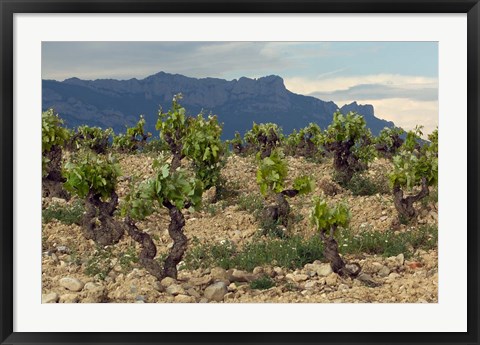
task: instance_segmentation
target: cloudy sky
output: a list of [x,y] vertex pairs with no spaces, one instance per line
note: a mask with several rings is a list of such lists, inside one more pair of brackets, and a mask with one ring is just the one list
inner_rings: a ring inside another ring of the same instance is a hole
[[410,129],[419,124],[424,125],[426,134],[430,132],[438,125],[438,44],[434,42],[44,42],[42,46],[42,78],[60,80],[75,77],[86,79],[112,78],[117,79],[143,78],[160,71],[182,74],[191,77],[215,77],[231,80],[244,76],[252,78],[275,74],[283,77],[286,87],[292,92],[314,96],[326,101],[334,101],[338,106],[355,101],[374,105],[376,116],[389,120],[406,129]]

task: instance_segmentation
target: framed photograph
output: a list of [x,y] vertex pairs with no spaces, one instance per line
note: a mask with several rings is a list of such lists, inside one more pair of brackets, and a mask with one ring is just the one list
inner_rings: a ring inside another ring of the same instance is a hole
[[423,343],[478,344],[478,243],[479,21],[479,1],[277,1],[268,2],[186,1],[40,1],[30,2],[1,0],[1,206],[1,309],[0,338],[2,344],[46,343],[59,344],[316,343],[320,344]]

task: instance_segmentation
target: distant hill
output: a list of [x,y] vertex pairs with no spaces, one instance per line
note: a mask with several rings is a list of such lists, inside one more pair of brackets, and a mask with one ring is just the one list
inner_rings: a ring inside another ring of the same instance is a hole
[[[301,128],[314,121],[324,130],[331,121],[333,113],[339,108],[334,102],[323,101],[313,97],[296,94],[287,90],[281,77],[273,75],[256,79],[242,78],[230,81],[214,78],[192,78],[181,75],[161,72],[143,79],[117,80],[111,79],[85,80],[71,78],[61,82],[50,80],[42,80],[42,109],[54,108],[66,122],[67,127],[75,127],[84,124],[106,128],[111,127],[116,132],[123,132],[125,127],[135,124],[140,114],[145,116],[148,130],[154,133],[159,106],[166,111],[170,108],[173,95],[179,93],[183,94],[182,106],[186,107],[188,115],[196,115],[201,111],[218,115],[220,122],[224,123],[224,139],[232,138],[236,130],[242,134],[252,127],[252,122],[275,122],[281,126],[286,134],[297,128]],[[360,105],[354,102],[340,108],[342,112],[354,111],[363,115],[372,133],[376,134],[385,127],[392,127],[395,123],[375,117],[373,105]]]

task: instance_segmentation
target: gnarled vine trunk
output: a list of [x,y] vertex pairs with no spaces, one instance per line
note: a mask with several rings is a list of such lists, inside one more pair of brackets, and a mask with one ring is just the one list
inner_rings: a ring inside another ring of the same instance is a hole
[[142,248],[141,252],[139,256],[139,261],[142,266],[151,274],[159,280],[161,280],[165,277],[163,268],[158,262],[154,260],[157,253],[156,247],[150,235],[146,233],[139,230],[136,226],[134,222],[130,217],[125,217],[125,223],[127,228],[127,232],[134,240],[140,244]]
[[313,157],[318,154],[319,150],[317,146],[309,139],[304,139],[303,141],[302,139],[296,149],[296,153],[295,154],[299,156],[309,157]]
[[159,280],[161,280],[166,277],[177,279],[177,265],[182,259],[187,247],[187,238],[183,232],[185,221],[183,214],[177,207],[168,201],[164,201],[163,204],[169,211],[170,219],[168,230],[170,236],[174,242],[170,252],[164,262],[163,267],[158,262],[154,260],[157,253],[156,247],[150,235],[139,230],[136,226],[133,220],[129,217],[124,218],[128,234],[137,242],[141,245],[142,249],[139,258],[140,264],[151,274]]
[[49,160],[47,167],[47,175],[42,178],[42,195],[45,197],[56,197],[63,198],[69,200],[69,194],[63,189],[63,183],[67,180],[61,175],[62,159],[62,149],[59,145],[54,145],[49,152],[45,153],[45,157]]
[[400,216],[407,220],[413,219],[417,214],[416,210],[413,206],[414,203],[429,195],[429,191],[427,183],[426,178],[422,178],[421,186],[421,190],[417,194],[404,197],[404,193],[398,184],[393,187],[394,203],[396,209]]
[[264,211],[263,217],[268,220],[273,224],[281,223],[284,227],[288,226],[288,217],[290,213],[290,206],[286,198],[286,196],[290,197],[294,197],[299,193],[298,190],[290,189],[292,190],[285,190],[281,192],[276,194],[276,204],[266,207]]
[[320,237],[324,244],[324,254],[325,258],[329,261],[333,271],[334,272],[342,276],[356,277],[360,273],[361,269],[360,264],[354,263],[346,264],[339,254],[338,245],[337,241],[333,237],[336,227],[331,227],[329,236],[327,236],[325,228],[320,233]]
[[184,157],[183,152],[182,154],[183,146],[180,139],[181,137],[180,129],[176,129],[175,138],[170,135],[165,135],[165,140],[168,145],[169,145],[170,151],[172,155],[172,159],[170,168],[170,172],[174,172],[177,168],[181,166],[181,161]]
[[118,205],[118,195],[113,191],[108,202],[101,201],[100,195],[89,192],[86,201],[86,212],[83,217],[82,228],[85,237],[92,240],[101,245],[110,245],[118,242],[124,234],[124,228],[121,223],[114,219],[113,214]]
[[365,163],[360,162],[358,158],[352,151],[352,149],[355,143],[352,139],[347,141],[331,143],[327,145],[327,149],[334,153],[334,168],[337,174],[337,179],[338,183],[344,186],[350,181],[355,173],[363,170],[367,167]]
[[392,138],[392,146],[388,148],[386,144],[379,144],[377,143],[374,148],[386,158],[392,158],[397,152],[399,148],[400,148],[404,141],[400,136],[396,135]]
[[168,233],[174,242],[170,252],[165,261],[164,266],[164,276],[171,277],[177,279],[177,265],[182,259],[187,247],[187,238],[183,232],[185,224],[185,219],[183,213],[176,206],[172,204],[168,201],[164,201],[163,205],[169,210],[170,219],[171,219],[168,229]]

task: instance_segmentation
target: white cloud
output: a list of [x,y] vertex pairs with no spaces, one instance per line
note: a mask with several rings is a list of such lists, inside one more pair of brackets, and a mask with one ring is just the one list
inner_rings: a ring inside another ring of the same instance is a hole
[[[424,130],[423,131],[425,135],[431,133],[438,125],[439,116],[438,101],[420,101],[401,98],[390,98],[381,100],[370,99],[356,100],[360,104],[373,104],[375,111],[375,116],[384,119],[394,122],[394,124],[406,130],[412,129],[417,125],[424,125]],[[339,106],[353,102],[351,100],[343,100],[337,103]]]
[[[360,104],[370,104],[374,106],[376,116],[393,122],[398,126],[407,130],[412,129],[417,125],[423,125],[425,134],[431,133],[438,125],[438,101],[431,92],[438,89],[438,79],[428,77],[391,74],[379,74],[375,75],[338,77],[315,80],[304,78],[285,78],[285,85],[290,91],[301,94],[309,94],[327,101],[333,101],[339,106],[356,101]],[[375,87],[366,88],[361,85],[371,84]],[[382,92],[374,92],[383,87]],[[366,92],[358,92],[360,90]]]
[[285,79],[285,84],[290,91],[302,94],[309,94],[317,92],[332,92],[342,90],[346,90],[355,86],[363,84],[383,84],[392,87],[400,87],[412,89],[425,88],[438,88],[438,79],[434,78],[418,76],[412,76],[393,74],[374,74],[376,75],[353,76],[329,78],[318,80],[297,77]]

